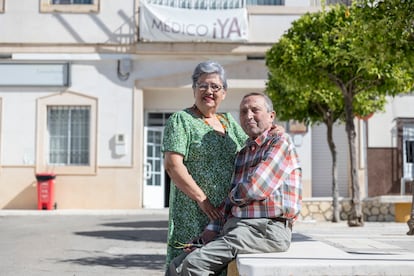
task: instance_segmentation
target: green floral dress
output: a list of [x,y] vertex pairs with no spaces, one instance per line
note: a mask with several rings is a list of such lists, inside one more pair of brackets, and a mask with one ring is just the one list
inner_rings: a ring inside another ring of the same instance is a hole
[[[164,129],[163,152],[175,152],[184,155],[184,163],[192,177],[207,196],[214,206],[218,206],[227,195],[234,167],[235,154],[244,146],[247,136],[243,130],[229,112],[220,115],[220,120],[226,131],[225,135],[217,132],[189,109],[186,109],[175,113],[170,117]],[[201,210],[196,203],[183,193],[171,181],[171,186],[169,202],[169,220],[168,243],[187,242],[200,234],[208,222],[208,218]],[[182,250],[168,247],[166,264],[167,268],[172,259],[181,254]]]

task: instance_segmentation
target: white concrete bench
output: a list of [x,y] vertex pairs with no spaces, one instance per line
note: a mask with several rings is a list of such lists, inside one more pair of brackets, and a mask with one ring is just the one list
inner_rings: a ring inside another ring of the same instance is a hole
[[332,276],[339,275],[414,275],[414,254],[410,253],[404,254],[384,254],[380,252],[359,252],[349,253],[323,242],[310,239],[304,240],[293,241],[290,248],[287,252],[277,253],[255,254],[244,254],[238,255],[237,259],[229,266],[228,272],[228,276],[266,276],[287,275],[292,276],[296,275],[300,276],[313,275],[328,275]]

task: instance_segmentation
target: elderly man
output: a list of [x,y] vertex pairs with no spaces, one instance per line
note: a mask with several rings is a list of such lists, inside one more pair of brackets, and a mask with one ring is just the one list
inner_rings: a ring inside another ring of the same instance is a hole
[[240,105],[240,124],[249,137],[245,147],[237,154],[230,191],[227,197],[219,207],[224,219],[210,222],[198,240],[204,245],[198,248],[187,249],[182,255],[173,260],[168,270],[169,275],[214,275],[226,269],[228,263],[235,259],[238,254],[255,253],[282,252],[288,250],[291,242],[292,226],[300,211],[302,193],[301,170],[296,150],[288,135],[274,136],[268,134],[275,117],[275,113],[271,100],[263,93],[250,93],[244,96]]

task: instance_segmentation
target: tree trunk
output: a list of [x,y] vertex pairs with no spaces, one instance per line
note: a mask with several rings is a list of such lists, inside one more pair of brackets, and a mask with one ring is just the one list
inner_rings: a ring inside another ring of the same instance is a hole
[[344,95],[345,110],[346,120],[346,130],[348,138],[349,151],[350,155],[351,175],[351,184],[352,182],[351,190],[352,194],[351,203],[351,212],[348,217],[348,226],[363,226],[362,207],[360,197],[360,190],[359,181],[357,173],[357,168],[356,145],[355,146],[356,135],[354,122],[353,105],[353,98],[352,91],[343,91]]
[[327,129],[327,139],[329,147],[331,152],[332,160],[332,203],[333,209],[332,222],[339,222],[340,218],[340,211],[339,204],[338,200],[339,196],[337,181],[338,176],[337,171],[337,155],[336,146],[334,142],[333,135],[333,122],[334,121],[330,120],[326,123]]

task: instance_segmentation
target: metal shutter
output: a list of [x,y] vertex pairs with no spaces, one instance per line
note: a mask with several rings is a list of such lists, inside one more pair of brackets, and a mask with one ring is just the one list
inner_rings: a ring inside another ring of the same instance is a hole
[[[326,135],[326,126],[322,124],[323,125],[318,125],[312,126],[312,197],[332,197],[332,160],[330,150],[328,146]],[[349,158],[347,137],[344,124],[340,125],[335,125],[333,132],[334,142],[336,146],[337,150],[338,185],[339,195],[342,197],[349,197],[348,184],[348,169],[349,167],[348,162]]]

